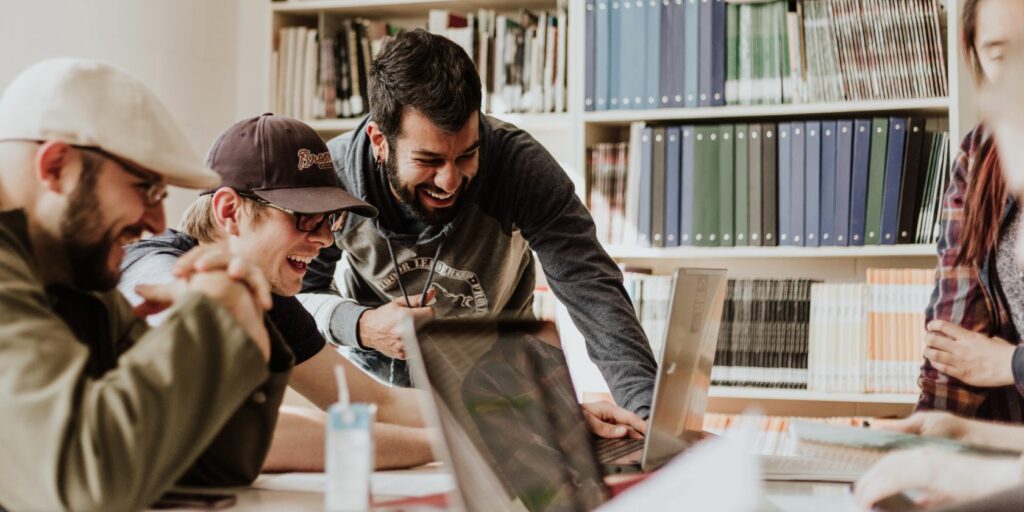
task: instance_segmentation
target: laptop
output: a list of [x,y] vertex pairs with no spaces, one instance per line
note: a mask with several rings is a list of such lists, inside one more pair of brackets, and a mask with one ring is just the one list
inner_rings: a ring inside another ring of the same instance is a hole
[[612,471],[625,472],[639,469],[646,472],[656,469],[704,437],[703,423],[726,291],[727,279],[725,270],[716,269],[677,268],[674,273],[673,285],[659,366],[648,424],[648,435],[643,439],[603,439],[597,443],[598,459]]
[[[444,439],[436,454],[455,471],[460,483],[460,505],[469,509],[494,508],[494,496],[505,496],[529,510],[591,509],[608,499],[609,493],[576,397],[555,326],[551,322],[468,320],[433,321],[416,332],[407,325],[406,341],[413,384],[432,395],[423,414],[430,423],[441,426]],[[670,330],[676,330],[664,345],[648,435],[632,464],[648,470],[655,469],[702,437],[702,425],[725,289],[725,272],[720,270],[678,269],[670,309]]]

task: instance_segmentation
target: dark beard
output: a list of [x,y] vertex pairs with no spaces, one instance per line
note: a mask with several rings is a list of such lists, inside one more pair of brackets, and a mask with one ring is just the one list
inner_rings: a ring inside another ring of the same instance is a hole
[[[392,189],[398,197],[399,202],[411,212],[419,222],[432,226],[444,225],[450,223],[458,214],[462,203],[461,197],[457,197],[455,203],[450,207],[442,210],[428,211],[421,203],[417,193],[420,188],[433,190],[437,188],[426,185],[420,185],[411,191],[399,178],[396,160],[393,156],[395,151],[393,143],[388,143],[391,148],[389,157],[385,163],[384,167],[388,181]],[[464,178],[457,194],[461,194],[466,187],[468,181]]]
[[98,215],[100,211],[98,201],[95,195],[96,172],[84,173],[80,182],[70,197],[68,207],[61,221],[61,228],[65,238],[64,246],[74,286],[82,290],[107,291],[113,289],[120,279],[120,272],[108,269],[107,261],[116,236],[111,230],[97,237],[94,233]]

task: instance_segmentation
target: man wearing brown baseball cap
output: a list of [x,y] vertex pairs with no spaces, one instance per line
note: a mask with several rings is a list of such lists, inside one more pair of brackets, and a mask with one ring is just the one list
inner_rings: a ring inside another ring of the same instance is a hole
[[[326,144],[312,128],[297,120],[268,113],[234,123],[217,138],[208,154],[207,164],[223,178],[219,187],[202,193],[186,212],[180,228],[127,247],[122,266],[124,276],[119,286],[132,303],[143,305],[143,298],[132,292],[138,284],[160,284],[172,279],[177,260],[191,250],[213,244],[227,244],[235,255],[255,264],[269,280],[274,304],[268,315],[295,355],[296,363],[289,385],[323,410],[338,398],[333,367],[343,365],[353,400],[378,404],[379,420],[374,432],[378,467],[409,467],[433,460],[418,411],[416,390],[384,387],[327,345],[314,320],[294,296],[299,292],[308,262],[333,241],[333,233],[341,228],[350,214],[373,219],[377,209],[345,192],[336,176]],[[323,417],[310,410],[304,414],[285,410],[281,414],[265,469],[280,471],[323,471]],[[159,314],[149,317],[151,324],[165,321]]]
[[0,508],[15,510],[132,510],[147,507],[177,481],[216,485],[243,485],[259,474],[293,358],[278,333],[264,325],[263,312],[272,305],[268,285],[261,271],[216,245],[179,262],[171,283],[137,289],[150,305],[170,309],[164,324],[150,330],[116,290],[123,244],[164,228],[163,200],[168,184],[199,188],[215,187],[220,178],[201,163],[180,128],[152,92],[124,71],[99,63],[75,59],[54,59],[35,64],[13,80],[0,98],[0,419]]

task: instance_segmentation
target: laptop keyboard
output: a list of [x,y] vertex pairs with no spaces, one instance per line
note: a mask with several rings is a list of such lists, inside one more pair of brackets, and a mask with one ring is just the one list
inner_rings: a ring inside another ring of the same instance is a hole
[[644,444],[644,439],[623,438],[596,438],[595,443],[595,449],[598,462],[605,463],[611,462],[623,456],[643,448]]

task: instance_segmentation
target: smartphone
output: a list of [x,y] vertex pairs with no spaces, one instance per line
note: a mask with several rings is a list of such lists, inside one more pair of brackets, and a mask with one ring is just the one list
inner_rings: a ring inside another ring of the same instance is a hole
[[150,507],[154,509],[174,509],[183,508],[213,510],[218,510],[233,507],[236,503],[236,496],[229,494],[223,494],[169,491],[162,496],[158,501]]

